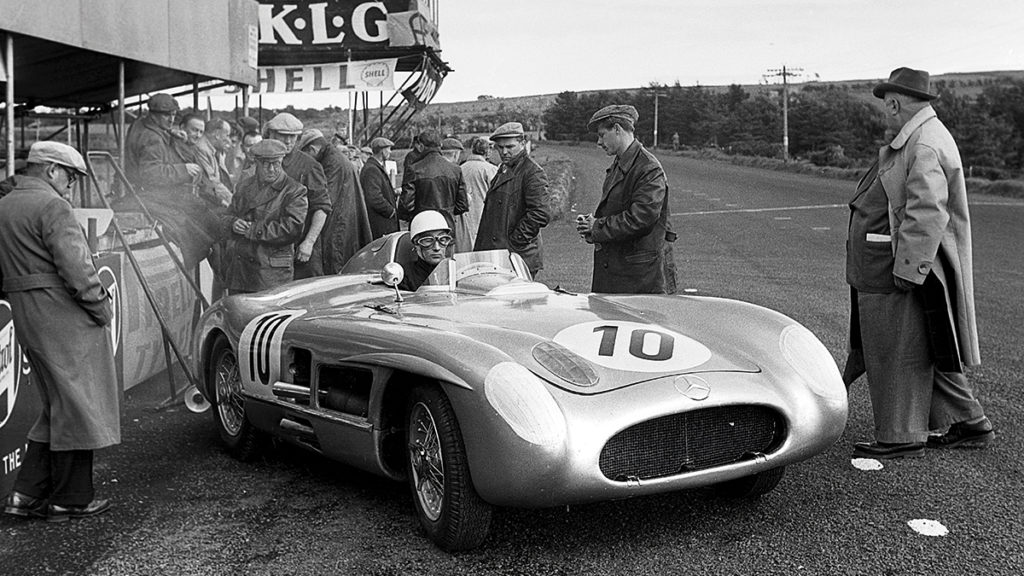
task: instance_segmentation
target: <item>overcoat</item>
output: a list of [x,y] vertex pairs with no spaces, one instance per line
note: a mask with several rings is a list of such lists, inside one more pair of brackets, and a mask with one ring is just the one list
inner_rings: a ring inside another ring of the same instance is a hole
[[635,140],[615,161],[607,171],[602,190],[602,197],[595,211],[592,235],[595,246],[592,291],[603,293],[667,293],[664,265],[666,234],[670,232],[667,180],[663,169],[656,157]]
[[379,238],[385,235],[399,230],[399,225],[397,213],[396,195],[391,180],[382,164],[376,158],[371,156],[366,162],[360,174],[360,180],[368,212],[369,221],[373,239]]
[[[294,242],[300,241],[308,207],[306,188],[284,173],[276,182],[269,184],[261,183],[256,175],[241,182],[233,197],[229,212],[221,220],[227,240],[223,268],[223,284],[228,290],[240,292],[253,292],[281,285],[293,279]],[[251,228],[245,237],[231,231],[235,218],[252,222]]]
[[892,249],[894,256],[894,275],[922,286],[931,271],[943,287],[945,301],[945,328],[955,340],[954,352],[959,352],[959,363],[969,366],[980,364],[980,352],[976,325],[973,280],[972,239],[965,181],[959,150],[950,134],[930,106],[924,108],[908,121],[890,144],[879,150],[879,177],[888,199]]
[[405,183],[399,210],[401,219],[410,220],[421,211],[434,210],[442,213],[446,218],[450,227],[454,230],[454,216],[464,213],[468,208],[465,188],[460,168],[447,160],[435,149],[429,149],[424,156],[410,167],[409,172],[403,179]]
[[187,172],[185,161],[174,148],[171,134],[156,124],[152,117],[148,115],[133,122],[125,137],[125,171],[128,178],[134,185],[149,189],[155,189],[190,185],[194,179]]
[[543,267],[541,230],[550,220],[548,181],[544,170],[524,151],[508,164],[503,164],[491,181],[487,193],[473,250],[488,250],[505,248],[522,256],[532,274],[537,274]]
[[0,281],[10,303],[17,337],[30,362],[42,399],[42,413],[28,433],[29,440],[50,444],[50,449],[57,451],[98,449],[120,443],[120,419],[118,382],[110,324],[112,312],[109,296],[99,279],[84,233],[74,217],[71,206],[44,180],[27,176],[16,176],[14,190],[0,200]]
[[491,182],[497,174],[498,168],[483,156],[471,153],[460,166],[465,184],[467,193],[468,210],[458,218],[457,223],[459,242],[456,248],[456,252],[472,251],[478,232],[488,189]]
[[372,240],[369,216],[355,164],[334,147],[328,146],[323,149],[317,159],[323,166],[328,182],[328,188],[333,208],[322,233],[324,270],[325,274],[336,274],[355,253]]

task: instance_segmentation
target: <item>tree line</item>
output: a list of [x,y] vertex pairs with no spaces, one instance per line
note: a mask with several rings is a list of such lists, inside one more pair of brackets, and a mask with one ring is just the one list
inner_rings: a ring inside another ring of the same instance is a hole
[[[577,93],[563,91],[541,117],[548,140],[594,141],[595,136],[585,127],[593,112],[610,103],[633,104],[641,115],[635,133],[648,146],[653,140],[654,120],[654,93],[658,93],[658,122],[659,144],[663,147],[671,145],[673,134],[679,134],[679,145],[692,148],[717,148],[731,154],[782,157],[782,104],[779,92],[759,91],[752,94],[737,84],[720,91],[700,86],[681,86],[677,83],[672,86],[653,84],[647,90]],[[806,84],[790,92],[788,107],[790,156],[817,164],[844,167],[866,166],[876,157],[879,147],[888,142],[884,118],[876,100],[835,84]],[[987,85],[976,98],[956,91],[941,80],[933,85],[939,96],[932,105],[958,142],[964,163],[974,176],[1001,179],[1024,175],[1024,80],[1007,79]]]

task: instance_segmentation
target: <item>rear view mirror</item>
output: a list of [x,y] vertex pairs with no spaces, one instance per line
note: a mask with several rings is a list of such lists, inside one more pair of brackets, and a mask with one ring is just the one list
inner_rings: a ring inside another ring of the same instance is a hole
[[384,284],[395,289],[396,297],[396,302],[402,302],[403,299],[398,289],[398,286],[404,278],[404,270],[402,266],[396,262],[390,262],[385,264],[381,271],[381,278]]

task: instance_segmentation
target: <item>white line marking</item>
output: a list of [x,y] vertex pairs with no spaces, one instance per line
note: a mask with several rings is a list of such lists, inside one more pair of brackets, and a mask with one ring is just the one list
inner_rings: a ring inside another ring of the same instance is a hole
[[830,204],[828,205],[797,206],[770,208],[750,208],[723,210],[700,211],[673,213],[672,216],[685,216],[708,215],[721,214],[744,213],[751,213],[772,212],[798,210],[832,209],[835,208],[848,208],[848,204]]

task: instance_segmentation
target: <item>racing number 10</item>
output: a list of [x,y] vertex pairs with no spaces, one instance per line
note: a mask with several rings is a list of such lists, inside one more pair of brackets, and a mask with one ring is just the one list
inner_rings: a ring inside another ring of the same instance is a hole
[[[629,353],[634,357],[646,360],[657,361],[669,360],[672,356],[674,345],[674,338],[671,334],[667,334],[653,330],[643,329],[633,329],[630,336]],[[614,352],[618,330],[618,326],[598,326],[592,332],[601,332],[602,336],[598,352],[599,356],[614,356]],[[644,351],[645,338],[649,334],[657,335],[659,344],[657,353],[649,354]]]

